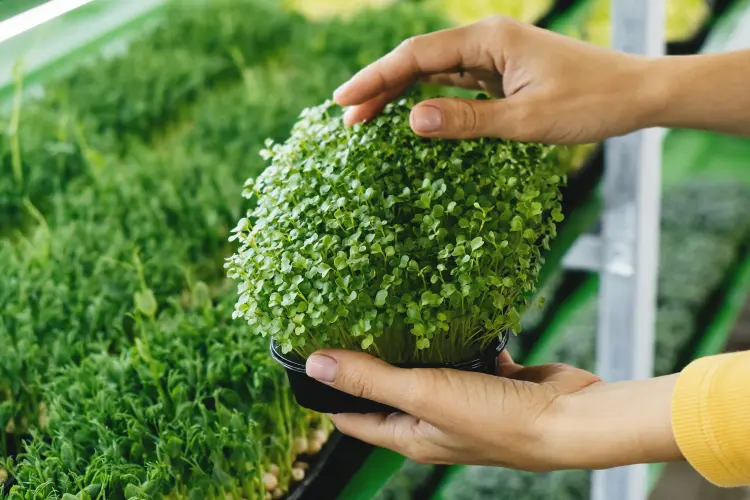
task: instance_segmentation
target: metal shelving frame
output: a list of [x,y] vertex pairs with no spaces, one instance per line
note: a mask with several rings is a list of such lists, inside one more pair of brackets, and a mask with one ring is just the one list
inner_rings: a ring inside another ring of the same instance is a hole
[[[597,372],[604,380],[611,382],[650,378],[653,372],[654,339],[658,262],[659,220],[663,129],[648,129],[608,140],[605,144],[605,168],[602,186],[603,207],[601,234],[583,236],[574,244],[563,261],[564,267],[594,271],[600,274],[597,350]],[[612,0],[613,48],[630,53],[651,56],[663,56],[665,44],[665,0]],[[593,472],[591,500],[646,500],[649,490],[649,477],[647,464]]]

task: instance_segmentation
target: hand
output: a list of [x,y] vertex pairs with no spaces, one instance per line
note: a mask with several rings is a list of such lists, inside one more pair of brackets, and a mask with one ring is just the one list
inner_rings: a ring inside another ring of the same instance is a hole
[[474,89],[483,89],[505,99],[482,101],[459,99],[432,99],[419,104],[411,112],[411,125],[416,133],[427,137],[468,138],[491,136],[524,141],[540,141],[548,143],[589,143],[649,126],[662,99],[655,92],[661,86],[648,77],[650,60],[600,48],[501,16],[495,16],[471,25],[432,33],[410,39],[381,59],[363,69],[334,93],[334,100],[341,106],[352,106],[345,117],[348,124],[370,119],[419,80]]
[[324,350],[312,355],[307,362],[307,375],[345,392],[401,409],[405,413],[381,414],[340,414],[330,416],[340,431],[374,445],[391,449],[419,462],[502,466],[532,471],[605,468],[636,463],[669,461],[681,459],[670,425],[670,403],[675,377],[608,385],[592,374],[566,365],[556,364],[528,367],[517,366],[506,352],[498,360],[498,371],[503,377],[443,369],[399,369],[367,354],[341,350]]

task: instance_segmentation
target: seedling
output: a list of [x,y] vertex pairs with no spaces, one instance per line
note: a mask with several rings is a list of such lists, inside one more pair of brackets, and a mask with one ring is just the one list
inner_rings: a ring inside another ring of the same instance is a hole
[[269,164],[263,173],[246,181],[244,195],[257,203],[235,227],[233,236],[242,246],[227,262],[229,277],[239,280],[239,297],[234,315],[245,319],[259,334],[272,336],[284,352],[304,358],[322,346],[367,351],[392,363],[417,362],[460,362],[472,357],[508,330],[519,332],[521,312],[533,291],[542,262],[540,252],[555,234],[555,224],[562,220],[559,189],[565,180],[549,157],[549,146],[492,139],[453,141],[419,138],[408,126],[412,101],[404,100],[389,106],[376,120],[350,128],[345,126],[340,112],[330,101],[303,111],[289,139],[283,145],[269,141],[261,153]]

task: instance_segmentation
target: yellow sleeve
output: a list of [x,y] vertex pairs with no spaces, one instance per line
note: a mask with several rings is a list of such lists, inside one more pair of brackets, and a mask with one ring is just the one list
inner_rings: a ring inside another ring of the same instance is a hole
[[677,443],[684,456],[693,467],[710,482],[722,487],[732,487],[750,485],[750,351],[720,355],[696,360],[684,369],[677,379],[672,401],[672,426]]

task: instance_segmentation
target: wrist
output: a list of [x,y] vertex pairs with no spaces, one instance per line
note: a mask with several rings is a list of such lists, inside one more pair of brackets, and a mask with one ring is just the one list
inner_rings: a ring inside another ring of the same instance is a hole
[[553,455],[547,458],[559,469],[603,469],[641,463],[655,463],[681,460],[682,456],[675,440],[671,425],[671,398],[677,376],[671,376],[646,380],[607,384],[602,382],[576,393],[558,398],[553,405],[546,427],[545,449]]
[[637,83],[634,87],[634,94],[630,96],[630,103],[637,103],[633,108],[636,115],[634,119],[636,125],[634,130],[665,126],[665,123],[669,120],[668,115],[673,106],[670,100],[674,96],[673,85],[673,71],[667,57],[661,57],[651,58],[641,57],[638,61],[635,80]]
[[652,127],[659,126],[668,105],[669,85],[667,79],[654,76],[657,69],[661,71],[661,58],[650,58],[626,54],[620,54],[616,66],[617,70],[610,73],[608,81],[604,83],[603,88],[607,96],[609,121],[610,125],[607,137],[617,136]]
[[750,76],[750,50],[716,54],[683,56],[668,56],[646,60],[643,67],[644,102],[643,127],[689,128],[741,135],[750,135],[750,117],[747,112],[750,102],[750,94],[746,93],[747,81]]

